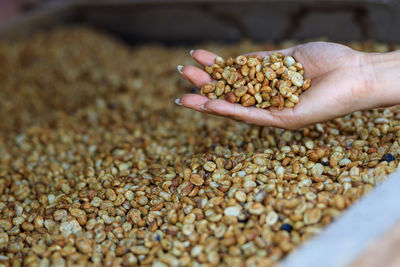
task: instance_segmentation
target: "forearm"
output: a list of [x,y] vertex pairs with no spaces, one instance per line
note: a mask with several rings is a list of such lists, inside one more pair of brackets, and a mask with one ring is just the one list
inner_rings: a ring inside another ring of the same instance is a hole
[[387,53],[365,53],[363,65],[364,71],[363,71],[365,78],[367,81],[367,90],[371,90],[371,100],[379,106],[388,106],[400,104],[400,50]]

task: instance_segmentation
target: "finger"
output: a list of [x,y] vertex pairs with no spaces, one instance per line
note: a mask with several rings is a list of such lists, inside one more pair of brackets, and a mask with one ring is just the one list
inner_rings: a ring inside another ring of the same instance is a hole
[[202,70],[196,67],[188,65],[189,66],[184,66],[181,70],[182,75],[190,81],[195,87],[200,88],[206,83],[209,82],[213,82],[213,80],[209,74]]
[[253,124],[261,125],[266,126],[270,126],[281,127],[279,118],[272,115],[268,110],[251,107],[245,107],[239,104],[233,104],[228,102],[224,100],[210,100],[204,104],[206,110],[213,112],[218,115],[231,118]]
[[204,96],[196,94],[185,94],[180,100],[180,104],[185,107],[201,112],[206,112],[205,110],[201,108],[201,107],[207,103],[210,99]]
[[197,49],[191,54],[194,59],[200,64],[203,66],[209,66],[214,64],[215,63],[215,59],[217,56],[217,55],[209,51],[201,49]]

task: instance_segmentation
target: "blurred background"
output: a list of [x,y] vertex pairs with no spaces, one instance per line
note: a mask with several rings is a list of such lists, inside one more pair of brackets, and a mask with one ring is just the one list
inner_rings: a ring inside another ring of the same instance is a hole
[[26,11],[35,7],[41,2],[45,2],[46,1],[34,0],[0,0],[0,24],[7,22],[10,19],[14,17],[20,13]]
[[[333,41],[364,40],[374,40],[395,43],[400,43],[400,37],[396,25],[400,25],[400,2],[396,0],[343,0],[339,1],[321,0],[252,0],[248,1],[238,0],[233,1],[217,0],[108,0],[91,1],[75,0],[0,0],[0,38],[7,31],[6,36],[17,35],[40,28],[52,26],[56,24],[69,22],[85,24],[109,31],[130,42],[147,41],[160,41],[164,43],[172,43],[183,42],[194,43],[206,40],[236,41],[244,39],[250,39],[254,41],[261,41],[304,40],[323,37]],[[29,15],[29,22],[19,28],[16,24]],[[5,30],[5,24],[9,24]]]

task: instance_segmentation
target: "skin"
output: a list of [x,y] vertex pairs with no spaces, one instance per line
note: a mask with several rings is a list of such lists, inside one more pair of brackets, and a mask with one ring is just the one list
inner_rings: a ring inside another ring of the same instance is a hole
[[[390,106],[400,103],[399,91],[400,87],[396,83],[400,75],[400,57],[399,52],[383,53],[385,54],[357,52],[346,46],[338,44],[325,42],[312,42],[277,51],[285,54],[293,56],[298,62],[302,63],[305,71],[305,78],[309,78],[313,81],[311,87],[300,96],[300,102],[293,108],[286,108],[280,111],[276,108],[262,109],[251,107],[244,107],[239,104],[233,104],[223,100],[211,100],[204,96],[197,94],[186,94],[175,102],[188,108],[253,124],[276,127],[294,130],[311,124],[328,120],[348,114],[355,111]],[[212,81],[210,75],[201,69],[194,66],[186,66],[181,69],[181,73],[195,86],[199,89],[204,83]],[[203,66],[212,65],[217,55],[205,50],[198,49],[191,53],[194,59]],[[268,55],[276,51],[263,51],[252,53],[263,56]]]

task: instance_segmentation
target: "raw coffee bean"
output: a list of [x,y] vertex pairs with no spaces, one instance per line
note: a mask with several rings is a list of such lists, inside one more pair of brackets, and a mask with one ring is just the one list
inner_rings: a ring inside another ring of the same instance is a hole
[[[286,56],[280,53],[275,53],[263,58],[259,55],[239,56],[234,59],[230,58],[226,60],[218,56],[212,66],[207,66],[203,69],[210,74],[217,82],[216,86],[211,83],[207,83],[201,87],[201,94],[205,95],[211,99],[224,99],[231,103],[240,103],[244,106],[251,106],[257,104],[256,107],[261,108],[267,108],[274,105],[280,109],[287,108],[293,108],[299,101],[299,95],[311,86],[311,79],[304,79],[304,71],[302,65],[291,56]],[[225,84],[228,88],[222,88]]]

